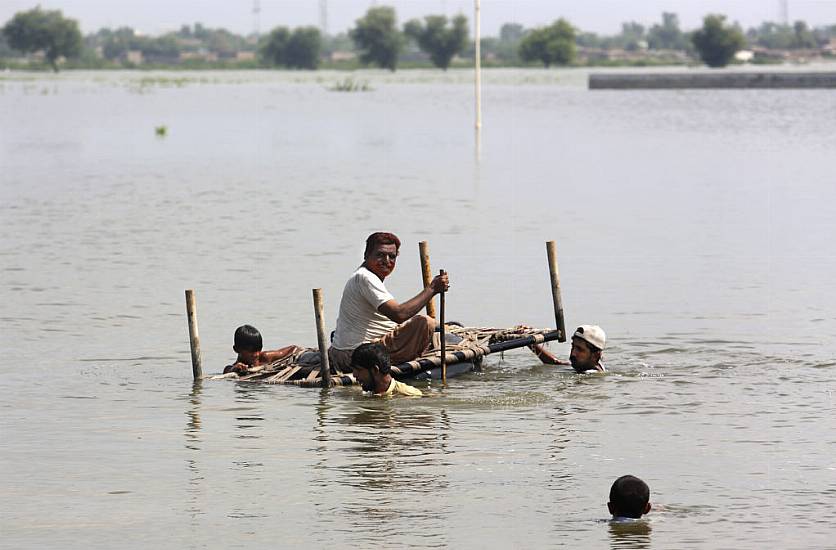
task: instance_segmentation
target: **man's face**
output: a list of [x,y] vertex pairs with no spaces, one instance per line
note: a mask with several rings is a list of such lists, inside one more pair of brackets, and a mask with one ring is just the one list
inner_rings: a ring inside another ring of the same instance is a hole
[[352,371],[356,380],[360,383],[363,390],[369,392],[373,392],[375,389],[374,379],[370,370],[359,366],[353,366]]
[[256,360],[258,356],[259,352],[257,351],[245,349],[240,349],[233,345],[233,349],[238,355],[240,360],[245,363],[252,365]]
[[390,274],[394,270],[398,252],[395,244],[379,244],[366,256],[365,261],[366,267],[382,280]]
[[591,369],[595,369],[600,357],[600,353],[592,349],[586,341],[580,338],[572,337],[572,346],[570,354],[570,361],[575,372],[583,372]]

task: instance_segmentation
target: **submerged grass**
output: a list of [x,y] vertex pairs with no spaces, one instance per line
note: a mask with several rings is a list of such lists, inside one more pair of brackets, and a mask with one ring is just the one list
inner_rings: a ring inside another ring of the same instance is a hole
[[356,80],[352,77],[348,77],[339,81],[338,81],[332,86],[328,88],[330,91],[343,92],[360,92],[373,91],[367,80]]

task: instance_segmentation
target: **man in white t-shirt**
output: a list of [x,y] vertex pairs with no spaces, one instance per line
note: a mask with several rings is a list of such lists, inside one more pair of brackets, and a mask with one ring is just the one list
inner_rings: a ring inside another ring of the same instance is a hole
[[329,361],[336,370],[351,373],[351,357],[353,350],[363,343],[378,341],[386,348],[390,355],[392,364],[398,364],[415,359],[429,349],[436,326],[434,318],[417,314],[437,294],[450,288],[447,274],[435,276],[430,285],[402,304],[397,302],[386,288],[383,281],[394,270],[401,242],[393,233],[377,232],[368,237],[364,254],[364,262],[352,275],[346,283],[341,300],[335,333],[329,352]]

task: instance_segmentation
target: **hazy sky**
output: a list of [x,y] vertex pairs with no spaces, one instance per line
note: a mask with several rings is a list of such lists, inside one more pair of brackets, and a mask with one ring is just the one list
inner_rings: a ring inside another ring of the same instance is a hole
[[[482,27],[484,35],[496,35],[504,22],[516,22],[528,27],[542,25],[562,16],[581,29],[610,34],[619,31],[621,22],[631,19],[647,25],[659,20],[662,11],[671,11],[679,14],[682,28],[689,29],[698,26],[703,15],[714,12],[726,14],[746,27],[754,26],[763,21],[777,21],[781,18],[780,0],[482,0]],[[238,33],[248,33],[254,31],[253,0],[0,0],[0,24],[8,20],[15,12],[32,8],[39,3],[45,9],[61,9],[65,15],[77,19],[85,33],[104,27],[130,26],[149,34],[178,29],[181,24],[199,22],[210,27],[223,27]],[[395,6],[401,23],[410,18],[437,13],[455,14],[461,11],[472,18],[474,0],[326,0],[328,8],[327,28],[329,33],[344,31],[373,4]],[[260,29],[266,31],[277,25],[294,26],[320,24],[320,0],[261,0]],[[787,0],[790,20],[802,19],[814,26],[836,24],[836,0]]]

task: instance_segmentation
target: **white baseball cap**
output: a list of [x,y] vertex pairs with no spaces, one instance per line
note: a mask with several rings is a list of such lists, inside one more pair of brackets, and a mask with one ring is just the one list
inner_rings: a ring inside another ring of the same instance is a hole
[[604,331],[598,325],[581,325],[576,330],[572,337],[573,338],[579,338],[587,342],[599,350],[603,350],[606,342],[606,336]]

